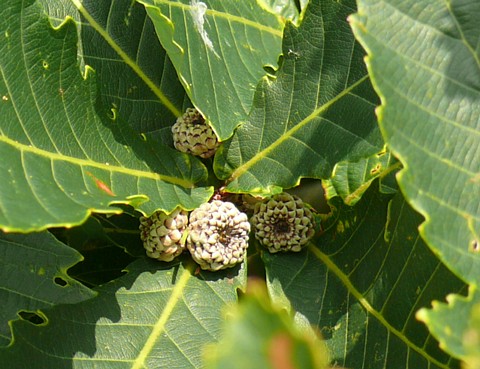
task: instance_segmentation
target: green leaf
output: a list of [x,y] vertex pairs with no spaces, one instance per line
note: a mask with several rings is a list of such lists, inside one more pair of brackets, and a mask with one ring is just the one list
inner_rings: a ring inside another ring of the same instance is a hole
[[394,155],[398,156],[405,168],[399,175],[399,184],[410,204],[426,218],[421,228],[421,234],[428,244],[453,271],[464,280],[478,285],[480,264],[478,249],[480,238],[480,175],[480,109],[478,104],[480,87],[480,56],[478,46],[479,29],[476,25],[480,14],[480,3],[476,1],[462,1],[442,2],[431,0],[386,1],[360,0],[358,14],[352,17],[352,26],[357,37],[368,51],[367,65],[374,85],[382,100],[382,107],[378,110],[380,125],[384,136]]
[[[353,205],[360,200],[362,195],[369,187],[372,182],[377,178],[381,178],[387,175],[398,167],[398,162],[393,158],[389,152],[386,151],[375,154],[369,158],[362,159],[357,162],[340,162],[334,167],[332,175],[330,179],[324,181],[325,185],[325,189],[327,200],[339,195],[347,205]],[[395,191],[386,186],[380,189],[384,192]]]
[[80,302],[95,296],[95,293],[67,275],[67,269],[82,260],[81,255],[76,251],[56,240],[52,235],[47,232],[24,235],[20,234],[7,234],[0,232],[0,302],[0,347],[8,344],[10,340],[10,329],[8,322],[17,318],[17,314],[20,310],[33,313],[60,304],[71,304]]
[[103,105],[117,109],[120,116],[124,117],[138,132],[155,133],[163,132],[168,133],[166,142],[171,143],[171,126],[178,116],[182,115],[186,105],[190,105],[188,98],[165,51],[160,44],[151,21],[142,5],[130,2],[119,2],[88,0],[81,3],[79,10],[86,24],[81,29],[81,39],[89,41],[83,43],[83,54],[85,62],[93,67],[97,73]]
[[40,230],[50,226],[79,224],[93,211],[118,214],[121,210],[110,205],[115,204],[130,204],[146,214],[158,209],[169,211],[180,205],[188,209],[194,208],[210,197],[212,192],[211,188],[193,188],[195,183],[206,178],[206,169],[201,163],[160,144],[143,140],[113,111],[108,113],[96,100],[95,83],[89,69],[83,78],[78,68],[76,51],[77,35],[74,23],[68,19],[59,29],[53,29],[37,3],[10,0],[0,11],[0,27],[5,30],[0,37],[0,61],[2,101],[0,105],[0,155],[3,159],[0,164],[4,179],[0,194],[0,225],[4,230],[27,231]]
[[99,294],[96,298],[71,306],[59,306],[45,312],[47,324],[35,326],[30,323],[20,321],[13,324],[14,343],[6,349],[0,349],[0,362],[9,369],[30,368],[35,362],[35,369],[109,368],[200,368],[202,359],[201,353],[204,345],[218,340],[223,319],[221,312],[227,304],[235,303],[237,296],[237,288],[244,288],[245,270],[237,267],[224,272],[210,273],[204,272],[197,274],[191,264],[185,266],[181,263],[167,264],[144,259],[140,259],[129,266],[126,275],[98,289]]
[[47,11],[51,22],[57,26],[62,23],[67,16],[75,19],[79,34],[79,52],[83,64],[87,64],[95,70],[99,89],[99,97],[104,105],[116,110],[117,114],[125,119],[138,132],[152,134],[171,145],[171,126],[189,103],[188,98],[165,51],[160,45],[152,23],[143,5],[129,2],[112,2],[108,0],[85,0],[80,3],[69,0],[39,0]]
[[422,219],[406,203],[399,193],[393,198],[380,194],[374,185],[353,208],[338,200],[334,203],[337,208],[335,223],[329,220],[330,227],[306,250],[297,254],[271,255],[265,252],[263,257],[267,265],[267,279],[270,293],[274,301],[295,311],[298,319],[305,319],[319,329],[326,342],[333,365],[349,368],[367,367],[371,369],[382,368],[396,369],[413,368],[457,368],[456,361],[441,351],[425,327],[415,319],[415,312],[422,307],[427,306],[432,299],[443,299],[448,293],[464,291],[465,285],[446,268],[431,252],[418,235],[417,227]]
[[312,332],[305,329],[301,330],[295,325],[291,316],[270,302],[264,285],[254,281],[249,284],[248,294],[244,296],[238,305],[227,310],[226,315],[226,320],[222,339],[218,344],[209,346],[205,350],[207,368],[240,368],[258,369],[269,368],[287,368],[291,369],[300,368],[305,369],[309,368],[316,369],[326,368],[328,362],[325,348],[322,341]]
[[417,318],[425,323],[428,327],[430,331],[439,341],[442,349],[466,363],[465,368],[471,369],[475,369],[479,368],[480,362],[480,295],[476,289],[471,288],[468,297],[456,295],[449,295],[447,298],[448,305],[434,300],[432,309],[421,309],[417,314]]
[[340,2],[328,0],[309,4],[300,28],[289,23],[285,29],[283,44],[283,62],[275,77],[267,77],[262,80],[257,89],[252,110],[246,122],[239,127],[232,139],[221,148],[215,159],[215,168],[217,176],[228,181],[227,190],[231,192],[255,192],[262,193],[279,191],[278,187],[288,188],[296,185],[301,177],[328,178],[335,164],[341,161],[356,161],[382,151],[383,144],[374,113],[377,98],[370,84],[363,61],[363,51],[355,40],[346,20],[347,16],[355,11],[355,0]]
[[211,123],[220,140],[224,140],[231,136],[235,127],[246,118],[250,110],[256,84],[265,73],[264,66],[276,66],[281,47],[282,32],[284,25],[279,16],[268,12],[257,4],[256,0],[232,1],[213,0],[206,3],[199,1],[142,0],[155,27],[159,39],[166,50],[190,99]]

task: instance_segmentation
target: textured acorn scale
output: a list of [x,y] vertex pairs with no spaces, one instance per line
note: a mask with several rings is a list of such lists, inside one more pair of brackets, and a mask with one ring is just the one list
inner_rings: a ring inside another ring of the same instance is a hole
[[175,148],[180,151],[204,158],[208,158],[214,155],[219,145],[218,140],[213,130],[205,121],[204,117],[195,108],[188,108],[183,116],[178,118],[176,122],[172,127],[173,140]]
[[185,210],[176,209],[170,215],[160,211],[156,212],[149,217],[140,217],[140,234],[147,256],[159,260],[169,262],[184,251],[185,247],[182,243],[183,232],[187,229],[188,223],[188,214]]
[[255,205],[254,214],[251,219],[252,225],[256,239],[272,253],[291,251],[299,252],[313,236],[315,232],[315,223],[312,212],[303,202],[299,197],[286,193],[282,193],[273,196],[269,199]]
[[250,228],[247,215],[239,211],[233,203],[215,200],[208,203],[205,203],[190,213],[187,241],[187,247],[191,254],[193,259],[199,264],[202,269],[214,271],[232,267],[244,260],[248,243]]

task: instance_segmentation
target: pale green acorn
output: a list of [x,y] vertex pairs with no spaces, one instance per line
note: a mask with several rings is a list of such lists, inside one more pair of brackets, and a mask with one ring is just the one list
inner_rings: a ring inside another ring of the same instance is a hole
[[191,254],[193,259],[205,270],[216,271],[222,269],[230,268],[243,261],[245,256],[249,238],[250,226],[247,215],[239,211],[233,203],[216,200],[204,204],[192,211],[190,215],[187,240],[186,245]]
[[256,239],[272,253],[291,251],[298,252],[304,247],[313,236],[315,232],[315,221],[312,212],[303,202],[299,197],[291,195],[287,193],[281,193],[255,205],[254,214],[251,219],[252,225]]
[[183,252],[185,248],[183,235],[188,225],[188,213],[180,209],[175,209],[171,214],[167,214],[161,211],[157,211],[149,217],[140,217],[140,234],[147,256],[159,260],[168,262],[172,260]]
[[180,151],[204,158],[208,158],[214,155],[220,143],[211,127],[206,122],[204,118],[199,111],[193,108],[188,108],[183,116],[178,118],[176,122],[172,127],[173,140],[175,148]]

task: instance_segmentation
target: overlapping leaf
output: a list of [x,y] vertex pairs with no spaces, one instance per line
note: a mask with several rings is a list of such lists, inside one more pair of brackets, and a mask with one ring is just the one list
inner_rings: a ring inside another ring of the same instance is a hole
[[14,343],[7,349],[0,349],[0,362],[9,369],[30,368],[35,362],[35,369],[63,369],[100,367],[104,369],[123,368],[202,368],[202,349],[204,345],[218,340],[223,317],[221,312],[227,304],[234,303],[237,297],[236,288],[244,288],[245,278],[245,269],[237,268],[223,272],[194,274],[196,268],[192,265],[185,266],[181,263],[167,264],[142,259],[129,266],[126,275],[98,289],[99,295],[91,300],[71,306],[59,306],[45,312],[48,321],[45,325],[37,326],[21,321],[14,323]]
[[306,329],[300,329],[294,323],[292,317],[269,301],[264,284],[257,281],[250,284],[247,296],[243,297],[239,305],[227,310],[225,328],[221,342],[215,345],[205,347],[206,367],[210,369],[217,368],[242,369],[246,368],[253,369],[275,368],[296,369],[322,369],[327,367],[328,357],[323,342],[312,332]]
[[300,22],[301,13],[306,7],[308,3],[308,0],[297,1],[293,0],[264,0],[257,3],[267,8],[271,12],[279,15],[283,18],[291,21],[297,24]]
[[378,188],[371,188],[353,208],[343,205],[339,206],[337,223],[315,241],[315,246],[311,245],[307,251],[293,255],[265,255],[270,292],[274,300],[294,309],[302,317],[318,328],[326,340],[333,362],[342,367],[351,368],[387,368],[391,369],[418,368],[457,368],[457,363],[443,352],[424,326],[414,318],[419,308],[429,305],[432,299],[443,299],[448,293],[464,291],[465,285],[447,269],[429,250],[418,235],[417,226],[422,220],[405,202],[401,195],[396,195],[390,204],[388,196],[378,194]]
[[[395,160],[389,152],[381,152],[370,157],[358,161],[360,162],[340,162],[334,167],[332,175],[330,179],[325,181],[326,195],[328,199],[336,196],[340,196],[346,204],[353,205],[357,202],[375,179],[385,175],[396,169]],[[392,188],[384,188],[384,192],[391,192]]]
[[170,1],[166,0],[141,0],[154,24],[159,38],[167,52],[192,102],[209,120],[220,139],[224,140],[231,136],[234,128],[246,117],[250,110],[256,84],[265,73],[264,66],[276,66],[281,47],[282,32],[284,24],[280,17],[265,10],[253,0],[247,0],[239,2],[212,0],[207,3],[195,0]]
[[0,346],[5,346],[9,343],[11,336],[8,322],[18,318],[17,314],[19,311],[34,312],[60,304],[77,303],[95,296],[94,292],[85,287],[66,274],[66,269],[77,263],[82,259],[79,253],[61,243],[48,233],[44,233],[24,235],[0,233],[0,302]]
[[423,214],[426,220],[422,228],[422,236],[447,265],[465,280],[476,284],[480,282],[479,272],[480,258],[477,251],[480,240],[480,108],[478,103],[480,96],[480,55],[478,45],[480,30],[477,24],[480,13],[480,3],[476,1],[439,2],[434,0],[408,1],[369,0],[359,2],[359,12],[353,19],[352,24],[356,35],[368,51],[368,64],[374,85],[382,98],[383,105],[379,111],[380,123],[386,141],[405,166],[399,178],[399,183],[409,201],[415,209]]
[[92,210],[104,212],[120,212],[109,205],[116,203],[130,203],[148,214],[159,208],[169,211],[180,204],[187,208],[194,208],[210,196],[212,190],[203,188],[193,189],[194,183],[205,178],[207,172],[201,164],[166,147],[143,141],[117,116],[115,111],[108,112],[96,103],[94,81],[89,72],[83,79],[77,65],[76,43],[77,38],[75,25],[69,21],[57,30],[52,29],[37,3],[12,0],[0,10],[2,33],[0,47],[0,61],[2,101],[0,105],[0,154],[2,158],[0,169],[4,175],[0,196],[0,223],[4,230],[38,230],[53,225],[69,225],[82,222]]
[[233,137],[216,156],[216,174],[229,182],[227,190],[233,192],[271,192],[279,190],[275,186],[288,187],[296,185],[301,177],[329,178],[335,163],[342,161],[356,161],[381,151],[383,144],[374,113],[377,98],[371,87],[363,61],[363,50],[355,40],[346,20],[347,16],[355,11],[355,1],[338,2],[334,1],[315,1],[308,5],[302,24],[298,29],[291,24],[286,27],[283,42],[283,63],[275,78],[264,78],[257,89],[252,111],[246,122],[240,126]]

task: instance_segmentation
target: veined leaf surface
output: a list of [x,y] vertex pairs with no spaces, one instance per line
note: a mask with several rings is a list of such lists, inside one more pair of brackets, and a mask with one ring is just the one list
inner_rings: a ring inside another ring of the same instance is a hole
[[399,184],[411,205],[426,218],[420,233],[427,243],[442,260],[464,280],[478,285],[480,281],[480,257],[478,252],[480,241],[480,123],[480,56],[478,44],[480,29],[477,25],[480,14],[480,3],[476,1],[452,1],[446,2],[431,0],[416,1],[360,0],[359,11],[352,19],[352,25],[357,37],[368,51],[367,63],[374,85],[382,100],[382,105],[379,109],[379,121],[384,137],[392,151],[406,167],[399,175]]
[[89,69],[84,77],[80,73],[77,61],[77,34],[74,22],[68,21],[58,29],[53,29],[37,3],[11,0],[0,11],[0,23],[5,32],[1,34],[0,53],[1,90],[0,117],[0,169],[5,176],[0,192],[0,226],[5,230],[33,231],[56,225],[70,225],[80,223],[93,211],[114,213],[121,211],[110,206],[115,203],[129,203],[148,214],[159,208],[170,211],[179,205],[192,209],[211,196],[211,188],[193,188],[195,183],[206,177],[206,170],[201,163],[164,146],[143,141],[113,110],[108,113],[96,100],[96,87]]
[[465,292],[466,286],[446,268],[431,252],[418,235],[417,227],[422,218],[413,211],[398,193],[390,203],[390,197],[379,194],[376,186],[371,188],[354,207],[336,203],[339,208],[336,222],[305,251],[297,254],[276,255],[264,254],[267,265],[267,277],[270,293],[274,300],[296,311],[299,320],[306,320],[319,329],[325,340],[334,364],[344,368],[394,369],[417,368],[458,368],[458,363],[441,350],[424,325],[415,319],[415,314],[418,309],[429,305],[432,299],[442,299],[450,292]]
[[21,310],[28,312],[34,312],[52,307],[57,304],[74,304],[92,297],[96,294],[66,274],[66,269],[82,260],[81,254],[60,242],[47,232],[27,234],[5,234],[0,231],[0,302],[0,346],[6,346],[10,340],[10,328],[6,323],[17,318],[17,313]]
[[61,24],[66,17],[74,17],[79,33],[79,54],[81,63],[88,65],[95,69],[99,96],[105,106],[116,110],[118,115],[128,122],[137,132],[153,134],[171,145],[171,126],[189,103],[188,98],[165,51],[160,44],[151,21],[147,14],[143,5],[133,2],[114,2],[107,0],[85,0],[81,1],[61,0],[39,0],[48,14],[51,22],[55,25]]
[[97,289],[99,294],[96,298],[74,305],[63,305],[44,312],[48,320],[47,324],[37,326],[21,321],[13,323],[14,342],[6,349],[0,349],[0,362],[10,369],[31,368],[35,362],[35,369],[59,369],[100,368],[104,369],[177,368],[202,368],[202,347],[218,340],[223,319],[222,311],[227,304],[236,302],[238,288],[245,288],[245,270],[240,268],[214,273],[195,273],[194,263],[181,263],[167,264],[141,258],[129,266],[126,275]]
[[179,77],[192,102],[207,118],[222,142],[231,136],[235,127],[248,115],[257,83],[265,73],[264,66],[276,67],[281,48],[282,32],[284,24],[280,17],[267,11],[254,0],[234,1],[211,0],[207,2],[184,0],[180,1],[160,0],[141,0],[154,24],[159,38],[177,71]]
[[246,122],[239,127],[231,140],[227,141],[216,157],[215,168],[217,175],[228,182],[227,191],[236,192],[254,192],[265,193],[278,191],[278,187],[288,188],[298,184],[301,177],[328,178],[335,164],[341,161],[356,161],[382,151],[383,144],[374,113],[377,98],[370,84],[363,60],[363,50],[355,40],[346,19],[355,9],[355,1],[329,1],[310,2],[299,29],[289,23],[284,31],[283,48],[283,62],[275,77],[265,77],[258,86],[252,111]]

